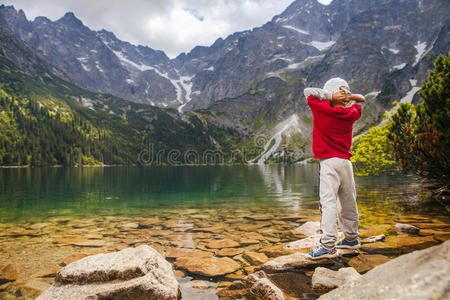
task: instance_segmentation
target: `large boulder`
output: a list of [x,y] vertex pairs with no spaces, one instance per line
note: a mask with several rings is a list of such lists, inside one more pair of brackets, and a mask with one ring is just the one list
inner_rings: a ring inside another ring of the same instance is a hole
[[440,245],[423,250],[417,251],[401,256],[375,268],[363,275],[358,280],[346,283],[338,288],[320,297],[320,299],[397,299],[405,300],[414,299],[418,300],[425,299],[450,299],[450,274],[448,271],[450,268],[450,240]]
[[179,285],[174,275],[171,265],[154,249],[146,245],[133,248],[128,248],[117,252],[105,254],[99,254],[83,258],[68,265],[59,271],[53,285],[37,299],[49,299],[161,299],[181,299],[181,294]]
[[354,268],[350,267],[346,268],[342,268],[337,271],[335,271],[325,268],[321,267],[317,267],[314,272],[312,279],[312,289],[319,291],[328,291],[344,284],[347,282],[359,279],[361,276]]

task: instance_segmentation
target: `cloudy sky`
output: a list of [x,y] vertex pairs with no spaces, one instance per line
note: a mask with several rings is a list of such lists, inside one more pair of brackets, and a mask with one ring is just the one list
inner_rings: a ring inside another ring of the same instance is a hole
[[[54,21],[63,16],[66,12],[71,11],[87,26],[94,30],[105,29],[112,32],[120,39],[136,44],[146,45],[155,49],[162,50],[170,57],[174,57],[183,52],[187,52],[197,45],[210,45],[219,37],[225,38],[229,34],[259,26],[270,20],[273,16],[282,12],[294,0],[132,0],[128,1],[118,0],[5,0],[2,4],[13,5],[17,9],[23,9],[28,19],[32,20],[37,16],[45,16]],[[324,4],[329,4],[332,0],[318,0]]]

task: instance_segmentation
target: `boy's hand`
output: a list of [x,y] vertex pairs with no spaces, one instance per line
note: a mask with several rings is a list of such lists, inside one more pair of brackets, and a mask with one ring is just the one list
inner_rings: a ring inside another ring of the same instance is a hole
[[331,101],[335,103],[341,103],[346,100],[347,96],[346,91],[342,90],[338,90],[332,94],[332,98]]

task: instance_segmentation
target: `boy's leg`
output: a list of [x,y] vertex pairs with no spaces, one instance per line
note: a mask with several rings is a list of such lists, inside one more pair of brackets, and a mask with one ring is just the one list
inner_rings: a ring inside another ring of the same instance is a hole
[[319,182],[319,194],[322,211],[322,215],[320,225],[322,232],[321,243],[326,249],[334,249],[337,236],[336,216],[337,206],[337,194],[340,184],[339,176],[336,170],[336,162],[338,162],[336,158],[329,158],[320,161]]
[[339,172],[341,180],[341,184],[338,193],[338,219],[340,227],[344,234],[347,241],[353,241],[357,239],[358,235],[359,219],[357,206],[356,201],[356,192],[354,179],[352,165],[350,161],[343,158],[341,162],[341,167],[339,168]]

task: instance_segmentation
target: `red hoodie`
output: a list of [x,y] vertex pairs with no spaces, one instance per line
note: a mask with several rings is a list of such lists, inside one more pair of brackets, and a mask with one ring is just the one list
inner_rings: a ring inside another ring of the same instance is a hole
[[314,157],[318,159],[336,157],[348,159],[352,156],[352,152],[350,151],[352,140],[352,129],[354,122],[361,117],[361,105],[355,104],[349,107],[331,107],[329,101],[321,100],[311,94],[307,99],[308,104],[312,111],[314,119],[313,126],[313,146],[312,146]]

